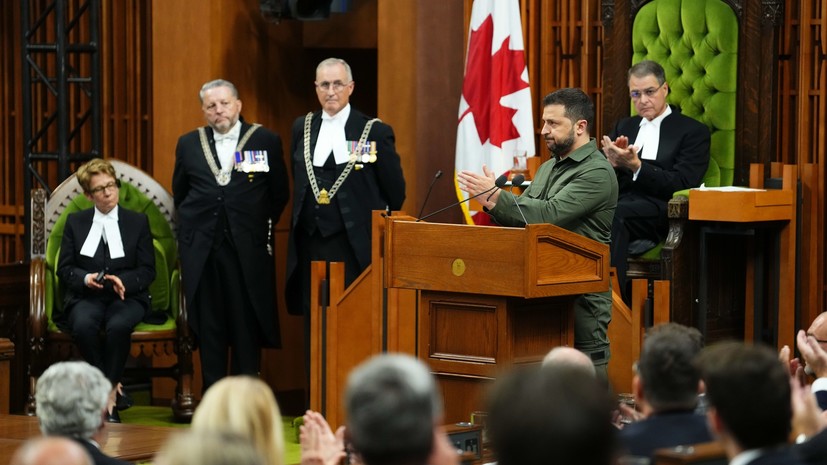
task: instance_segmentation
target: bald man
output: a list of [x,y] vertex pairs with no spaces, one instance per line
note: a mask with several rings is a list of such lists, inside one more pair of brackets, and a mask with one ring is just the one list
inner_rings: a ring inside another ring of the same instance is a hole
[[76,442],[70,439],[62,437],[43,437],[30,440],[25,443],[16,451],[11,460],[10,465],[94,465],[91,456]]
[[574,348],[563,346],[559,346],[552,349],[544,358],[542,364],[543,367],[554,366],[567,366],[577,368],[582,368],[585,373],[596,376],[595,367],[588,355]]

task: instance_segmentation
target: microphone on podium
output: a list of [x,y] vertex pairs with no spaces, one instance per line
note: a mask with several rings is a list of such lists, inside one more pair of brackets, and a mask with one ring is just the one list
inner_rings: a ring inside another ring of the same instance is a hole
[[417,217],[421,217],[424,213],[424,209],[430,196],[435,183],[443,174],[442,170],[438,170],[435,174],[430,184],[428,189],[424,200],[419,213]]
[[[512,180],[511,190],[513,195],[513,188],[516,186],[521,186],[525,180],[525,176],[521,174],[517,174]],[[526,226],[528,223],[523,213],[519,204],[518,198],[515,194],[514,198],[514,202]]]
[[465,199],[451,204],[434,212],[428,214],[424,216],[417,219],[416,222],[424,220],[437,214],[471,200],[482,195],[493,191],[496,189],[501,188],[506,184],[507,180],[507,175],[500,175],[495,181],[495,186],[478,193]]

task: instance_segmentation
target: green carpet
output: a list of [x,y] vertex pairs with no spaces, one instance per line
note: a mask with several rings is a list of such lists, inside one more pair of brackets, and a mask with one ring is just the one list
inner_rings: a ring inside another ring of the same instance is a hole
[[[143,405],[137,405],[141,399],[140,396],[133,396],[137,404],[126,410],[120,412],[122,422],[126,424],[131,424],[151,426],[161,426],[181,428],[188,428],[190,424],[174,423],[172,413],[170,407],[159,407]],[[300,422],[300,417],[283,417],[283,428],[285,436],[285,464],[291,465],[300,463],[300,446],[298,443],[298,426]]]

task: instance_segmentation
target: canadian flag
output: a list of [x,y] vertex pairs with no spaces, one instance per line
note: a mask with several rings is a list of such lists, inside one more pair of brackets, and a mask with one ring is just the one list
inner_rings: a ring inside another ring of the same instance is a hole
[[[472,8],[465,74],[459,109],[455,168],[457,173],[463,170],[482,172],[482,164],[486,165],[498,175],[507,173],[513,166],[513,156],[518,155],[534,156],[535,152],[531,94],[528,79],[518,0],[474,0]],[[461,204],[468,224],[490,224],[488,215],[471,210],[467,202]],[[459,190],[457,185],[457,193],[461,201],[469,195]]]

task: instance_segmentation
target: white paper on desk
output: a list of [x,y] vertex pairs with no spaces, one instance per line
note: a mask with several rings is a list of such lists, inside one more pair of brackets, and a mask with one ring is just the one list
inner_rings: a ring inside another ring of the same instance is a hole
[[738,186],[732,186],[710,187],[706,187],[702,185],[700,188],[696,188],[691,190],[715,191],[722,192],[750,192],[765,191],[765,189],[761,189],[753,188]]

